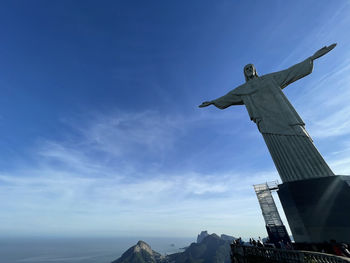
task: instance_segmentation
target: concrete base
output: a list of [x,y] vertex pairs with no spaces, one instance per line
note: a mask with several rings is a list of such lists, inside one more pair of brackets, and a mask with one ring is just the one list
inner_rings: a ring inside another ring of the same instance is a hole
[[350,176],[330,176],[326,177],[284,183],[279,186],[278,194],[292,232],[295,242],[301,242],[320,243],[333,239],[339,242],[350,243]]

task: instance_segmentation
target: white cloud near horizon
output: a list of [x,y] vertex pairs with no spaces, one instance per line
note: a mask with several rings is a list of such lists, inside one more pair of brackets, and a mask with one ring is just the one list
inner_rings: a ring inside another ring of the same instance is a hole
[[[196,171],[183,171],[158,169],[154,164],[136,166],[134,158],[146,158],[150,155],[159,160],[175,146],[180,137],[192,128],[188,126],[208,121],[200,115],[197,120],[185,121],[181,118],[173,119],[155,112],[132,113],[119,113],[107,115],[99,115],[80,125],[63,141],[41,140],[39,145],[32,150],[37,164],[30,166],[20,166],[13,170],[0,173],[0,197],[7,202],[0,205],[2,212],[0,219],[0,232],[7,235],[31,235],[37,233],[51,235],[83,235],[88,233],[92,235],[155,235],[162,236],[173,235],[175,231],[180,236],[195,236],[199,231],[207,229],[212,232],[244,235],[253,235],[257,230],[261,236],[264,231],[262,218],[259,212],[252,184],[276,178],[276,173],[267,171],[252,176],[249,172],[228,171],[224,173],[203,173]],[[251,227],[246,227],[249,220]],[[228,233],[227,228],[233,231]]]
[[[228,221],[223,225],[214,222],[219,222],[226,217],[238,218],[248,214],[254,215],[259,214],[251,208],[256,206],[256,200],[250,184],[257,179],[234,174],[209,176],[197,174],[163,175],[126,182],[124,176],[118,176],[106,178],[88,178],[76,174],[62,173],[58,171],[35,171],[36,176],[30,176],[30,170],[27,174],[19,175],[0,175],[1,189],[1,198],[7,200],[6,204],[2,204],[1,231],[29,232],[28,223],[35,226],[36,231],[57,234],[61,229],[67,235],[66,222],[71,221],[67,227],[73,234],[82,229],[94,235],[98,235],[98,231],[115,233],[139,231],[140,232],[153,232],[160,235],[163,230],[165,235],[169,233],[168,224],[172,224],[183,231],[179,234],[190,236],[201,230],[185,222],[192,222],[203,226],[212,225],[212,231],[225,233],[224,229],[231,224],[232,230],[239,228],[241,224]],[[251,224],[257,225],[255,217]],[[255,204],[251,207],[248,203]],[[73,229],[68,226],[73,224]],[[157,222],[156,227],[152,226]]]

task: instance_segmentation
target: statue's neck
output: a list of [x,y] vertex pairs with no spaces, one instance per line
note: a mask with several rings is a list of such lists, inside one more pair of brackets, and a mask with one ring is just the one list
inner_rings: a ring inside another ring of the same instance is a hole
[[254,75],[250,77],[247,77],[247,82],[254,79],[258,77],[257,75]]

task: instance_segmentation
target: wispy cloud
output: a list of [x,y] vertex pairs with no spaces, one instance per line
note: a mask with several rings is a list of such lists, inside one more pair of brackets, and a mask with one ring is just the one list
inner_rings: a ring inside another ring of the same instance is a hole
[[[150,155],[159,160],[175,146],[182,135],[186,133],[191,126],[181,118],[160,117],[157,112],[127,113],[117,113],[107,115],[98,115],[76,126],[72,135],[61,141],[41,140],[40,145],[32,151],[37,161],[36,165],[19,167],[15,170],[0,173],[0,197],[8,202],[0,204],[2,211],[0,232],[30,234],[36,231],[53,234],[72,233],[81,234],[87,231],[91,234],[100,235],[142,234],[169,235],[176,229],[183,235],[194,235],[200,230],[209,228],[213,232],[223,233],[228,228],[247,235],[253,235],[253,230],[245,225],[247,221],[239,222],[237,216],[246,216],[253,226],[263,225],[259,210],[255,211],[256,201],[252,183],[268,181],[276,178],[276,173],[272,172],[251,175],[248,170],[244,173],[236,171],[220,173],[159,169],[152,164],[140,166],[135,165],[135,159]],[[200,116],[189,122],[196,126],[208,120]]]
[[349,59],[336,66],[322,78],[311,83],[306,92],[305,97],[312,98],[312,101],[306,101],[302,99],[298,102],[305,106],[301,107],[304,114],[308,121],[306,126],[310,129],[312,137],[319,138],[335,137],[350,133],[350,119],[348,113],[350,110],[348,103],[348,99],[350,95],[349,83],[350,79],[349,74],[350,72]]
[[[28,233],[28,226],[32,225],[40,231],[56,234],[66,227],[67,220],[72,228],[68,227],[73,234],[85,230],[92,234],[98,234],[97,230],[102,232],[110,230],[115,233],[139,231],[141,233],[154,231],[159,234],[164,231],[163,235],[169,234],[172,229],[167,227],[173,223],[178,228],[182,228],[181,234],[193,235],[202,229],[197,229],[193,224],[210,227],[215,232],[224,232],[226,227],[231,224],[230,229],[237,230],[242,227],[242,223],[227,221],[224,226],[218,223],[224,218],[232,218],[244,216],[255,217],[260,215],[251,209],[255,207],[255,197],[250,184],[251,178],[236,180],[242,176],[237,174],[219,175],[183,174],[179,175],[153,175],[137,181],[128,182],[124,176],[111,174],[109,178],[86,178],[79,174],[73,174],[45,170],[47,171],[33,171],[36,176],[29,176],[32,172],[28,174],[0,175],[1,189],[1,198],[9,201],[1,205],[2,213],[2,230],[18,232],[23,230]],[[251,218],[252,225],[258,225],[262,223]],[[249,233],[248,229],[241,231]],[[178,221],[184,223],[179,225]],[[9,214],[14,218],[10,219]]]
[[68,125],[78,132],[78,137],[71,141],[71,144],[80,149],[87,148],[96,152],[107,154],[110,156],[119,157],[133,153],[137,150],[141,153],[147,154],[160,153],[171,148],[176,137],[183,132],[182,121],[178,116],[162,116],[157,112],[151,111],[147,111],[132,113],[128,113],[121,111],[114,111],[116,112],[105,114],[94,114],[90,115],[88,120],[75,123],[76,119],[68,121]]

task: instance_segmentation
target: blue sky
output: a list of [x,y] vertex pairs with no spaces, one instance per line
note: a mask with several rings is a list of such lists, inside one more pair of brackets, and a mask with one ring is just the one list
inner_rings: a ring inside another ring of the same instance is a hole
[[350,39],[347,32],[350,28],[350,1],[233,1],[10,1],[1,3],[0,14],[0,59],[0,137],[0,234],[4,236],[182,236],[193,237],[202,230],[239,236],[265,236],[264,223],[252,185],[278,179],[278,175],[264,142],[255,125],[251,122],[244,106],[231,107],[223,111],[211,107],[200,110],[197,106],[203,101],[221,96],[244,82],[243,65],[254,63],[260,75],[284,69],[306,58],[325,45],[337,42],[338,46],[330,53],[316,61],[313,74],[287,87],[284,91],[303,119],[315,144],[336,174],[350,174],[350,85]]

